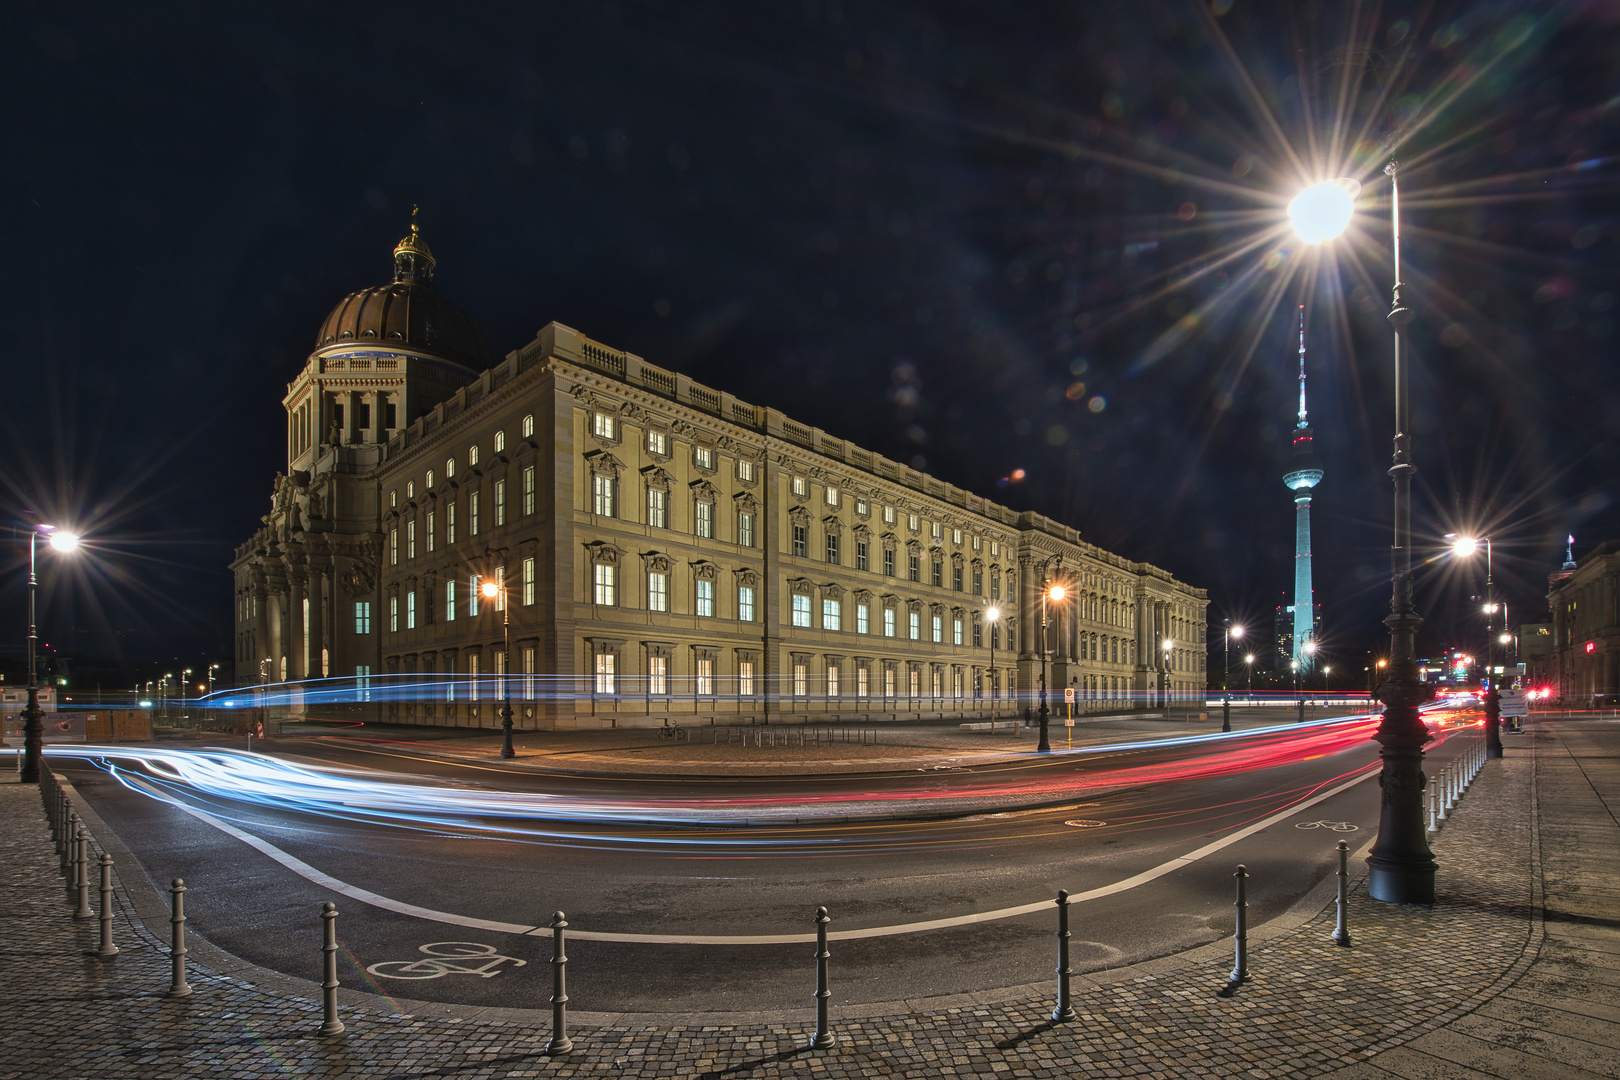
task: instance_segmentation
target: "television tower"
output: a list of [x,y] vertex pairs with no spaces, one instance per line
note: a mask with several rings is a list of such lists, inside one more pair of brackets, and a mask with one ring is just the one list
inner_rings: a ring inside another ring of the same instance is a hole
[[1292,659],[1297,660],[1301,673],[1310,669],[1312,656],[1305,648],[1305,643],[1314,637],[1315,607],[1313,597],[1310,517],[1311,490],[1322,480],[1324,474],[1313,451],[1313,432],[1308,422],[1306,400],[1304,304],[1299,309],[1299,399],[1297,424],[1293,436],[1291,468],[1283,478],[1284,485],[1295,494],[1296,518],[1296,539],[1294,589],[1294,622],[1292,638]]

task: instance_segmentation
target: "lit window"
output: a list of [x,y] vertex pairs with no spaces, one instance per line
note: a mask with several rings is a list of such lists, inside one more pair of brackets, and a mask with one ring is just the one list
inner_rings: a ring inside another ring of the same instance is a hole
[[535,420],[533,414],[524,416],[521,422],[521,437],[525,438],[529,438],[533,436],[535,431]]
[[836,631],[841,630],[841,601],[836,599],[823,599],[823,615],[822,626],[824,630]]
[[992,556],[999,556],[999,542],[995,541],[992,541],[990,547],[990,552]]
[[792,626],[797,627],[810,627],[810,597],[803,595],[793,595],[792,600]]
[[476,466],[479,461],[479,447],[475,444],[468,447],[468,456],[469,466]]
[[807,557],[807,538],[808,530],[807,526],[795,523],[792,527],[792,554],[797,557]]
[[883,575],[893,577],[895,573],[895,551],[891,548],[885,548],[883,555]]
[[536,477],[536,470],[534,466],[528,466],[523,469],[522,482],[523,515],[527,516],[535,514]]
[[406,630],[414,629],[416,625],[416,592],[412,590],[406,593]]
[[531,557],[525,557],[522,563],[522,604],[526,606],[533,605],[535,601],[535,559]]
[[594,512],[599,516],[610,517],[615,516],[615,482],[612,477],[598,474],[593,477]]
[[829,663],[827,669],[827,697],[840,697],[840,668],[835,664]]
[[506,589],[504,576],[505,566],[500,566],[495,568],[494,576],[497,588],[496,594],[494,598],[494,610],[503,612],[506,608]]
[[714,453],[711,447],[694,447],[694,463],[697,468],[708,470],[713,470]]
[[715,613],[715,587],[714,582],[707,580],[697,580],[696,585],[696,614],[701,617],[713,617]]
[[477,490],[469,493],[470,519],[469,534],[476,536],[479,532],[480,510],[480,494]]
[[856,612],[856,632],[860,634],[865,634],[869,633],[869,605],[862,603],[857,605]]
[[738,459],[737,464],[737,478],[742,481],[751,482],[755,479],[755,465],[753,461],[744,459]]
[[355,635],[366,635],[371,633],[371,603],[367,601],[357,601],[354,606],[355,622]]
[[414,481],[410,482],[407,482],[406,489],[406,496],[407,500],[414,498]]
[[399,628],[399,610],[398,595],[390,596],[390,632],[398,632]]
[[414,559],[416,556],[416,523],[413,519],[412,521],[407,522],[407,548],[406,555],[407,559]]
[[594,602],[598,605],[611,606],[616,604],[616,567],[608,564],[596,564],[594,568]]
[[469,601],[469,616],[478,616],[480,609],[481,597],[480,586],[481,576],[475,574],[470,576],[468,593]]
[[862,540],[856,540],[856,570],[865,571],[869,569],[869,542]]
[[885,698],[894,698],[896,693],[896,687],[895,680],[896,672],[894,667],[886,665],[883,672],[884,694]]
[[668,584],[667,573],[655,571],[648,574],[648,611],[666,612],[668,608]]
[[917,515],[913,514],[908,515],[908,527],[910,531],[915,532],[919,530],[919,519]]
[[715,694],[714,679],[714,659],[710,657],[699,657],[696,662],[695,693],[703,697]]
[[896,637],[896,611],[892,608],[885,608],[883,613],[884,619],[884,636],[891,638]]
[[456,580],[452,578],[445,581],[445,622],[454,621],[456,617]]
[[963,542],[963,535],[961,529],[953,529],[953,544],[957,546],[961,546]]
[[837,487],[829,485],[825,488],[825,501],[827,506],[836,508],[839,504],[839,491]]
[[920,582],[919,569],[919,557],[915,552],[908,554],[908,579],[913,582]]
[[908,672],[908,684],[909,696],[913,698],[920,697],[920,670],[915,666],[911,666]]
[[857,499],[856,504],[856,513],[861,516],[868,515],[868,501],[865,499]]
[[614,420],[612,416],[602,413],[595,413],[593,420],[593,433],[597,436],[611,440],[614,436]]
[[595,667],[595,692],[599,694],[616,694],[616,659],[615,654],[606,652],[597,653]]
[[827,564],[838,565],[840,561],[839,552],[839,545],[840,539],[838,534],[829,532],[825,538],[825,552]]
[[431,554],[435,549],[435,513],[431,511],[426,514],[426,550]]
[[894,506],[883,506],[883,520],[885,524],[892,526],[896,521]]
[[390,491],[389,496],[389,504],[390,508],[397,508],[398,502],[398,492],[397,491]]
[[802,477],[794,476],[791,480],[791,489],[794,496],[803,497],[807,495],[808,486],[806,480]]
[[714,503],[699,500],[696,504],[695,534],[701,538],[713,538],[714,532]]
[[506,521],[505,508],[505,498],[506,484],[504,479],[497,479],[494,484],[493,490],[494,510],[494,524],[498,527],[504,525]]
[[856,670],[856,696],[863,698],[868,697],[870,692],[869,682],[870,674],[869,667],[863,663],[858,663]]
[[754,692],[754,661],[750,659],[741,659],[738,665],[738,694],[744,696],[751,696]]
[[454,458],[448,458],[445,463],[445,475],[447,479],[454,479],[456,472],[456,462]]
[[668,693],[668,658],[661,656],[648,656],[648,693],[654,695],[664,695]]
[[740,586],[738,592],[738,620],[745,622],[753,622],[755,617],[755,589],[750,586]]
[[648,524],[653,527],[662,528],[667,528],[668,516],[668,496],[666,491],[648,488]]
[[960,646],[964,644],[963,621],[960,617],[953,620],[953,645]]
[[668,437],[666,433],[657,431],[647,431],[647,450],[651,453],[663,456],[668,456]]
[[920,639],[920,612],[913,611],[908,614],[908,633],[909,639],[915,641]]
[[939,522],[934,522],[931,526],[931,535],[933,539],[943,541],[943,525]]
[[938,644],[943,643],[943,617],[937,614],[932,617],[932,639],[933,643]]
[[399,561],[398,527],[390,528],[390,565],[398,565]]
[[804,697],[808,695],[807,665],[804,661],[794,660],[792,667],[793,695],[797,697]]
[[451,501],[446,504],[446,545],[454,544],[456,539],[456,513],[457,505],[455,501]]
[[427,470],[425,476],[425,489],[429,490],[433,489],[435,476],[433,470]]
[[505,451],[505,436],[503,431],[496,431],[493,437],[493,445],[495,453],[501,453]]
[[755,515],[747,512],[740,512],[738,516],[738,545],[746,547],[754,547],[754,537]]

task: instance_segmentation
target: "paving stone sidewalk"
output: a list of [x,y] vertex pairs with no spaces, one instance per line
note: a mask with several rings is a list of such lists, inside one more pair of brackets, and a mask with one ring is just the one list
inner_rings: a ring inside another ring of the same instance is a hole
[[0,785],[0,869],[8,926],[0,988],[0,1078],[229,1077],[728,1077],[1298,1077],[1336,1073],[1344,1080],[1486,1077],[1575,1078],[1620,1075],[1620,822],[1620,771],[1613,740],[1540,724],[1512,741],[1508,759],[1490,763],[1436,839],[1440,898],[1433,909],[1393,907],[1368,900],[1359,881],[1351,902],[1352,949],[1331,944],[1332,910],[1305,911],[1262,928],[1250,953],[1251,981],[1229,999],[1214,996],[1231,961],[1224,945],[1076,980],[1076,1023],[1051,1024],[1051,983],[974,995],[835,1010],[836,1047],[809,1052],[810,985],[803,1017],[576,1014],[573,1053],[548,1059],[549,1013],[433,1006],[343,993],[346,1035],[319,1039],[315,988],[199,952],[189,998],[167,999],[167,953],[133,911],[139,905],[156,931],[144,879],[120,890],[117,934],[123,953],[111,962],[89,957],[94,924],[73,922],[34,790]]

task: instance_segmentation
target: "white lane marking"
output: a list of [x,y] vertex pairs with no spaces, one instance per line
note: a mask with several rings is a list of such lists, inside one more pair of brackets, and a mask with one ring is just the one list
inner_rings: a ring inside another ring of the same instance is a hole
[[[438,911],[395,900],[341,881],[292,856],[264,840],[141,783],[135,776],[124,776],[125,781],[141,787],[143,791],[244,842],[295,873],[323,887],[375,907],[431,921],[507,933],[550,937],[550,927],[513,924]],[[1188,853],[1120,881],[1069,896],[1071,905],[1122,893],[1181,869],[1343,792],[1377,774],[1379,767],[1375,762],[1360,775]],[[816,941],[814,933],[761,935],[650,934],[605,932],[570,929],[569,936],[576,939],[626,943],[728,945],[800,944]],[[989,911],[902,924],[829,932],[829,940],[850,940],[902,935],[1001,920],[1051,909],[1054,900],[1046,900]]]

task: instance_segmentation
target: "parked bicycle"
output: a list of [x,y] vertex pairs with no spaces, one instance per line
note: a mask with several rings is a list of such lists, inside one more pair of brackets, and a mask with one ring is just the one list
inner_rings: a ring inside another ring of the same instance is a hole
[[678,725],[674,725],[666,718],[664,724],[658,731],[658,738],[679,741],[687,741],[689,734],[686,729]]

